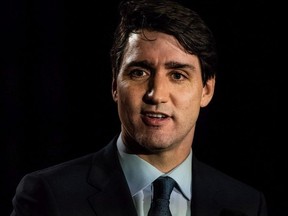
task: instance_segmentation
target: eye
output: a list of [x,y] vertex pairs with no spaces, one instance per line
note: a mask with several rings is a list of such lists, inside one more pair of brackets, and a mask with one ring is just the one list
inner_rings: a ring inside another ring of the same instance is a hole
[[183,73],[177,72],[173,72],[171,75],[172,79],[176,80],[180,80],[178,81],[183,80],[186,78],[187,78]]
[[143,70],[137,70],[139,69],[135,70],[134,70],[130,72],[130,74],[131,76],[140,77],[146,74],[144,72]]
[[140,69],[134,69],[130,71],[129,76],[133,79],[141,79],[146,77],[150,74],[147,73],[147,71]]

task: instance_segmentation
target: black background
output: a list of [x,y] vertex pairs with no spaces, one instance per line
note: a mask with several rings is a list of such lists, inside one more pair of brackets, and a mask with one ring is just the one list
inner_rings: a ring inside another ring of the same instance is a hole
[[[112,33],[118,20],[117,9],[118,1],[99,1],[29,0],[6,0],[0,2],[1,12],[1,23],[0,61],[1,77],[0,94],[1,98],[0,117],[0,162],[1,166],[0,193],[1,215],[9,215],[12,209],[11,201],[19,181],[26,173],[65,161],[97,150],[108,142],[120,129],[116,107],[111,96],[111,73],[109,59],[109,51],[112,41]],[[275,216],[288,215],[287,195],[288,191],[286,174],[288,161],[285,150],[287,142],[284,138],[287,126],[284,116],[284,105],[287,98],[285,90],[287,69],[284,48],[284,32],[286,28],[284,6],[275,1],[231,1],[227,2],[203,0],[188,1],[184,0],[185,4],[190,5],[200,14],[215,34],[219,55],[219,72],[217,79],[215,96],[211,104],[201,112],[193,146],[195,154],[204,161],[234,177],[264,192],[267,199],[270,215]]]

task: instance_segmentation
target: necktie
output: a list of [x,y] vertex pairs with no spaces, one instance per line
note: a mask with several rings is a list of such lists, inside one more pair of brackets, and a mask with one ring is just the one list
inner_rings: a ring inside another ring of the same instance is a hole
[[171,193],[176,184],[176,182],[171,178],[167,176],[165,177],[160,177],[153,182],[153,198],[150,209],[148,213],[148,216],[172,216],[169,207],[169,201]]

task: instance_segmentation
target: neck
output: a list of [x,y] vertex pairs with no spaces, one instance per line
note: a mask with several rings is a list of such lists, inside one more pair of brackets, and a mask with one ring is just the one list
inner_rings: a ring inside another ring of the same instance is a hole
[[165,151],[153,154],[139,154],[137,155],[155,167],[160,171],[164,173],[168,173],[179,165],[187,158],[190,153],[191,149],[191,147],[183,149],[183,148],[177,150],[171,151]]

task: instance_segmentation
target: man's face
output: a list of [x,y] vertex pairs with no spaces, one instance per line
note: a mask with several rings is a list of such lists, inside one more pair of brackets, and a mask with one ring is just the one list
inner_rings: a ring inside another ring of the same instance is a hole
[[117,102],[119,115],[122,125],[123,140],[127,147],[131,149],[145,149],[149,152],[160,152],[185,147],[186,149],[191,148],[197,118],[199,114],[200,108],[206,106],[213,96],[215,79],[208,80],[207,85],[203,86],[202,81],[199,60],[197,56],[186,53],[174,37],[163,33],[156,32],[144,31],[145,37],[141,34],[131,34],[125,51],[123,61],[117,78],[113,82],[113,87],[112,91],[114,100]]

